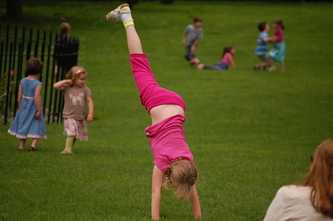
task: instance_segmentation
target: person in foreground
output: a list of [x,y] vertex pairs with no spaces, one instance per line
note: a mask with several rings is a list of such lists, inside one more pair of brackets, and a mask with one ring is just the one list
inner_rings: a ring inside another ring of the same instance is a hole
[[[154,157],[154,165],[152,177],[152,191],[151,210],[152,220],[160,220],[161,189],[163,185],[167,190],[169,181],[175,189],[175,194],[177,198],[184,200],[189,200],[192,208],[195,219],[201,219],[202,216],[198,194],[195,185],[198,175],[194,160],[184,136],[183,124],[185,120],[185,103],[179,95],[172,91],[167,90],[159,86],[152,72],[146,56],[143,52],[140,39],[136,31],[129,6],[126,2],[106,15],[106,20],[122,21],[125,28],[133,76],[139,91],[141,102],[151,116],[152,124],[145,129]],[[166,176],[166,181],[163,183],[164,176]]]
[[[62,154],[73,154],[72,148],[77,138],[82,141],[88,141],[88,134],[87,130],[86,121],[93,122],[94,108],[91,92],[89,88],[85,85],[88,74],[84,68],[78,66],[74,66],[68,72],[65,80],[58,81],[52,86],[57,90],[64,91],[64,100],[65,100],[63,112],[64,124],[64,135],[67,137],[64,151],[59,152]],[[85,112],[86,106],[87,102],[89,112],[87,116]]]
[[318,146],[311,160],[312,162],[310,171],[303,185],[289,185],[281,187],[278,191],[267,211],[264,221],[286,220],[319,221],[323,221],[333,220],[333,140],[326,140]]
[[27,138],[32,138],[32,143],[28,150],[31,151],[37,151],[36,146],[40,138],[47,138],[46,128],[42,111],[41,100],[42,83],[38,80],[40,75],[42,74],[43,64],[42,62],[35,58],[30,58],[26,63],[26,73],[28,76],[22,79],[20,83],[18,94],[18,111],[15,117],[11,126],[8,131],[8,133],[15,136],[20,139],[20,143],[19,150],[24,150],[25,143]]

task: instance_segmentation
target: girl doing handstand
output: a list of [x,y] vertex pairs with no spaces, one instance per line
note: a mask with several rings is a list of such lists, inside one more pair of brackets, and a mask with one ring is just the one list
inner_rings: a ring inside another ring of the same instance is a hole
[[141,102],[145,107],[151,116],[152,124],[145,129],[150,140],[149,142],[154,156],[154,167],[152,177],[152,192],[151,211],[152,219],[156,220],[160,219],[160,211],[161,191],[164,176],[166,176],[166,183],[163,184],[167,189],[167,182],[170,182],[175,188],[175,195],[180,199],[189,200],[192,208],[195,219],[202,219],[201,211],[199,199],[195,184],[197,179],[197,170],[194,164],[194,160],[184,136],[183,125],[185,118],[184,114],[185,110],[185,104],[181,97],[173,91],[169,91],[159,86],[152,72],[146,56],[143,52],[140,39],[135,29],[130,9],[128,4],[123,4],[106,15],[106,20],[122,21],[125,28],[133,76],[139,91]]

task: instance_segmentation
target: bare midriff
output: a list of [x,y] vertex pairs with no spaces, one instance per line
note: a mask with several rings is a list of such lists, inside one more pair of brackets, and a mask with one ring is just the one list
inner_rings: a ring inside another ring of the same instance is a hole
[[150,111],[150,113],[152,121],[152,125],[153,125],[165,119],[178,114],[185,115],[184,109],[178,105],[170,104],[164,104],[152,108]]

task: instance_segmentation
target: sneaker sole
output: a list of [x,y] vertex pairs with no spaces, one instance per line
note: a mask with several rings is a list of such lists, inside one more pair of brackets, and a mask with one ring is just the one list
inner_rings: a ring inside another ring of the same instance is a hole
[[119,8],[120,8],[120,10],[125,7],[127,7],[125,6],[129,7],[131,6],[127,3],[124,3],[120,5],[115,9],[109,12],[106,16],[106,20],[109,21],[113,21],[113,19],[109,19],[108,16],[108,15]]

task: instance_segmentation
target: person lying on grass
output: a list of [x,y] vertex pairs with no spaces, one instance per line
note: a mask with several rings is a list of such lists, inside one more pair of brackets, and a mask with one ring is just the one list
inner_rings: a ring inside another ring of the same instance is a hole
[[222,56],[221,57],[221,61],[217,62],[213,65],[211,66],[207,66],[201,63],[199,63],[197,67],[198,67],[199,70],[205,69],[218,70],[222,71],[223,70],[227,70],[229,66],[229,65],[233,68],[231,69],[236,69],[235,63],[233,58],[236,52],[235,48],[232,46],[226,46],[223,50]]

